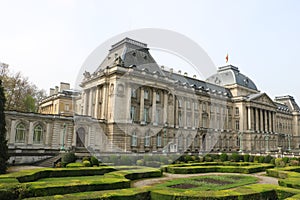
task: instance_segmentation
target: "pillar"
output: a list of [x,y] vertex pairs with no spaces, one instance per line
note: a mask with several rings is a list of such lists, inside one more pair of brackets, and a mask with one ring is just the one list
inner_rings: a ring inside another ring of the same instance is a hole
[[269,132],[272,132],[272,113],[273,112],[269,111]]
[[252,129],[251,124],[251,108],[249,107],[247,107],[248,121],[248,130],[251,130]]
[[81,114],[86,115],[87,115],[87,100],[88,102],[87,96],[87,92],[88,91],[84,90],[83,95],[83,113]]
[[132,87],[131,89],[130,85],[128,85],[127,90],[127,97],[126,101],[127,99],[126,108],[127,106],[126,111],[127,114],[125,118],[126,120],[126,122],[130,122],[131,120],[131,115],[130,117],[131,109],[131,93]]
[[92,107],[93,101],[93,88],[91,88],[89,94],[89,101],[88,106],[89,104],[88,111],[88,115],[92,117],[94,116],[92,116],[93,114],[92,109],[93,105]]
[[163,100],[164,98],[163,109],[163,124],[166,124],[168,120],[167,116],[168,108],[168,95],[167,91],[164,91],[163,93],[164,95]]
[[107,94],[107,90],[108,92],[107,88],[107,84],[104,84],[102,88],[102,97],[101,112],[101,119],[106,119],[106,110]]
[[100,88],[96,87],[96,92],[95,96],[96,94],[95,101],[94,116],[94,117],[98,119],[99,115],[98,113],[99,107],[99,89]]
[[184,109],[183,116],[183,127],[186,128],[187,128],[187,120],[186,122],[187,118],[186,116],[187,114],[187,107],[186,109],[187,105],[186,107],[187,102],[184,98],[183,107],[184,105],[183,109],[184,107],[183,111]]
[[16,120],[11,120],[11,126],[10,135],[9,142],[10,144],[14,144],[15,142],[16,127]]
[[144,109],[144,89],[143,88],[139,89],[141,90],[140,95],[140,122],[144,122],[144,115],[143,117]]
[[268,114],[267,115],[268,111],[265,110],[264,113],[264,121],[265,127],[264,131],[267,132],[268,132],[268,116],[267,118]]
[[192,111],[192,117],[191,118],[192,122],[192,126],[194,129],[197,125],[195,123],[195,102],[194,101],[190,102],[192,103],[191,107]]
[[152,102],[152,116],[151,121],[153,125],[157,125],[158,122],[156,120],[156,94],[157,96],[156,91],[157,90],[153,89]]
[[28,140],[27,144],[33,144],[33,133],[34,131],[33,122],[30,122],[29,125],[29,129],[28,138],[27,142]]
[[259,119],[259,113],[257,108],[255,108],[255,112],[256,118],[255,116],[256,120],[255,119],[256,126],[256,131],[259,131],[260,124]]
[[264,120],[262,119],[264,119],[263,115],[263,111],[264,110],[260,109],[260,132],[263,132],[264,131],[263,126],[264,128],[263,123],[264,125]]
[[49,145],[50,140],[49,142],[51,130],[51,124],[49,123],[47,123],[46,127],[46,131],[45,135],[46,133],[45,141],[45,145]]

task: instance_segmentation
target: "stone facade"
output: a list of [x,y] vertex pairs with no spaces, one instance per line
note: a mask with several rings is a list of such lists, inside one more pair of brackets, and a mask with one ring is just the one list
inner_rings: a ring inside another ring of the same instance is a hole
[[[230,65],[219,68],[217,73],[211,76],[205,81],[190,77],[186,73],[182,74],[158,65],[150,54],[146,44],[127,38],[112,46],[107,56],[100,66],[93,73],[85,72],[81,85],[82,89],[81,94],[68,96],[69,102],[74,102],[73,116],[63,116],[61,112],[46,112],[54,97],[58,100],[65,99],[65,95],[52,95],[43,101],[41,105],[41,112],[48,114],[39,114],[10,112],[6,113],[9,149],[15,157],[10,158],[19,163],[17,154],[27,151],[38,152],[39,157],[53,151],[59,151],[62,146],[67,149],[86,148],[96,154],[117,152],[130,153],[166,153],[189,152],[197,153],[208,152],[230,152],[271,153],[279,150],[299,152],[300,117],[300,110],[293,97],[289,96],[276,97],[274,101],[265,93],[260,92],[252,80],[241,73],[237,67]],[[42,129],[42,136],[36,136]]]

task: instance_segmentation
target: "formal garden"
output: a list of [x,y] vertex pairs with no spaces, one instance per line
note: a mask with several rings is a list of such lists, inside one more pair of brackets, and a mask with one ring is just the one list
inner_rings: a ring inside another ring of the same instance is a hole
[[229,154],[208,154],[204,156],[192,155],[184,155],[174,161],[175,156],[157,155],[136,156],[114,155],[103,157],[100,161],[95,157],[85,157],[79,160],[73,153],[66,153],[61,161],[57,163],[54,168],[42,168],[26,170],[0,175],[0,199],[73,199],[105,199],[109,200],[116,199],[148,200],[199,199],[241,199],[266,200],[285,199],[289,200],[300,199],[300,167],[298,158],[274,158],[269,155],[265,156],[241,155],[235,153]]

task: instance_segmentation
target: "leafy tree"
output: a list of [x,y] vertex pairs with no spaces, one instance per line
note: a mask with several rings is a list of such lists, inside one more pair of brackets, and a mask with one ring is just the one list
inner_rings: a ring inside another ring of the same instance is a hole
[[9,69],[9,65],[2,63],[0,63],[0,79],[3,80],[3,86],[5,89],[6,102],[5,106],[6,110],[12,110],[28,112],[36,112],[38,107],[38,102],[43,98],[47,95],[46,94],[44,90],[39,90],[36,85],[33,84],[29,82],[28,78],[24,77],[20,72],[15,73],[11,73]]
[[6,124],[5,120],[4,107],[6,99],[5,100],[4,90],[2,86],[2,81],[0,78],[0,173],[5,173],[7,168],[7,161],[9,158],[8,153],[8,149],[6,137],[6,130],[5,126]]

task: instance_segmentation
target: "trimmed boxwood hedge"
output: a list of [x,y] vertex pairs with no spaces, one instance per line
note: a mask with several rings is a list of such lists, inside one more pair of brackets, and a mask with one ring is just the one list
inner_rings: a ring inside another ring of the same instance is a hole
[[242,173],[246,174],[260,172],[266,170],[267,168],[271,168],[274,166],[271,164],[264,164],[244,165],[231,165],[231,163],[228,163],[228,165],[221,166],[217,165],[173,165],[165,166],[163,167],[163,171],[176,174],[183,174],[204,173],[215,172],[232,173]]

